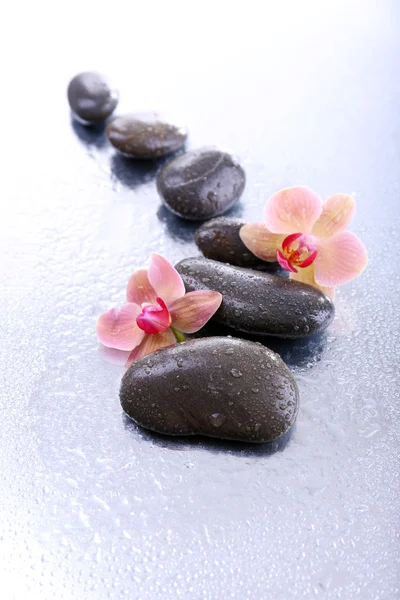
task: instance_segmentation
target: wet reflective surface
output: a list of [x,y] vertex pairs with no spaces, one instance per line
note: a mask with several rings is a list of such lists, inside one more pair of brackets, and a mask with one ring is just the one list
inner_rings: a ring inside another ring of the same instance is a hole
[[[10,92],[4,98],[0,247],[2,322],[0,392],[0,581],[4,598],[246,599],[337,599],[390,600],[399,597],[399,473],[398,311],[399,275],[394,272],[400,248],[398,235],[400,104],[398,23],[400,10],[396,2],[358,2],[266,3],[262,15],[255,6],[204,5],[195,20],[188,3],[173,2],[152,6],[131,5],[131,19],[117,1],[111,15],[74,1],[62,8],[46,2],[26,7],[21,22],[18,6],[9,9],[7,59],[3,75]],[[133,163],[115,155],[100,129],[92,132],[71,123],[65,88],[74,73],[94,68],[112,76],[121,94],[118,112],[155,109],[171,113],[189,125],[189,148],[213,144],[240,157],[247,174],[247,188],[231,215],[258,221],[265,199],[282,186],[305,183],[325,197],[339,190],[355,194],[359,208],[351,227],[367,244],[371,262],[363,277],[338,291],[335,322],[324,336],[307,341],[271,343],[293,370],[300,389],[301,404],[295,431],[279,446],[257,448],[200,439],[172,440],[143,431],[122,414],[117,395],[123,368],[104,361],[97,349],[94,327],[99,312],[123,300],[127,277],[156,249],[174,262],[198,253],[192,235],[196,226],[180,221],[161,206],[154,180],[159,164]]]

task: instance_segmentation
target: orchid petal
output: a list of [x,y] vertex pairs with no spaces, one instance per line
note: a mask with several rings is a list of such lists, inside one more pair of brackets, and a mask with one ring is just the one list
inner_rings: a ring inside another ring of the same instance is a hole
[[301,237],[304,237],[302,233],[293,233],[284,238],[283,242],[282,243],[282,250],[286,252],[293,243]]
[[185,296],[175,301],[170,307],[170,311],[172,319],[172,326],[180,331],[187,333],[194,333],[203,327],[219,308],[222,301],[222,296],[219,292],[203,290],[188,292]]
[[142,313],[137,318],[137,325],[147,334],[154,334],[166,331],[171,326],[171,316],[164,302],[161,298],[157,298],[157,302],[158,306],[154,305],[150,305],[142,306]]
[[320,197],[308,187],[297,186],[283,189],[271,196],[267,201],[264,212],[265,224],[270,231],[277,234],[289,234],[295,232],[310,233],[314,224],[322,212],[322,205]]
[[149,282],[147,269],[137,269],[131,276],[127,285],[127,302],[133,302],[139,305],[146,302],[147,303],[154,304],[156,300],[157,295]]
[[351,232],[346,231],[337,233],[333,236],[319,241],[318,246],[318,254],[315,261],[315,279],[318,285],[329,287],[341,285],[348,282],[358,276],[366,267],[368,260],[366,248],[356,235]]
[[107,347],[100,343],[98,349],[99,353],[104,360],[109,363],[119,366],[124,366],[130,354],[130,351],[126,351],[118,350],[114,348]]
[[240,237],[247,248],[260,259],[269,262],[276,262],[276,250],[281,246],[284,236],[271,233],[267,228],[264,223],[249,223],[242,226],[239,232]]
[[284,269],[288,271],[296,273],[297,269],[292,265],[290,263],[285,257],[280,250],[277,250],[277,255],[276,253],[277,260],[280,266]]
[[355,203],[354,199],[351,195],[340,193],[338,193],[327,199],[323,206],[322,213],[315,224],[312,231],[316,236],[324,238],[329,237],[344,230],[350,222],[355,212]]
[[108,347],[129,351],[140,344],[145,334],[137,325],[136,320],[141,311],[141,307],[134,303],[128,303],[119,307],[115,307],[104,313],[99,318],[96,325],[96,333],[101,343]]
[[185,295],[185,288],[181,276],[167,259],[156,253],[152,253],[148,273],[148,277],[151,285],[156,292],[157,296],[163,299],[167,306],[170,306],[174,301]]
[[333,300],[335,295],[335,287],[330,288],[318,285],[315,280],[315,274],[314,263],[309,266],[305,268],[299,269],[298,273],[290,273],[289,277],[291,280],[298,281],[305,284],[310,285],[318,289],[327,295]]
[[301,262],[299,262],[298,261],[297,266],[301,268],[305,268],[312,264],[314,261],[318,253],[317,249],[316,251],[315,249],[308,257]]
[[162,333],[150,335],[146,335],[140,345],[133,349],[129,356],[125,366],[129,369],[133,362],[161,348],[173,345],[176,343],[176,339],[172,331],[169,329]]

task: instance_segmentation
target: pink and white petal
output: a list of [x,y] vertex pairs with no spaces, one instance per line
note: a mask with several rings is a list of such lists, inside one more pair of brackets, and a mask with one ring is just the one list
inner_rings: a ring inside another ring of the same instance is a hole
[[365,268],[368,262],[368,258],[366,249],[364,245],[353,232],[343,231],[329,238],[318,240],[318,253],[314,263],[315,273],[315,279],[318,285],[322,286],[331,287],[341,285],[350,281],[359,275]]
[[355,213],[355,203],[354,199],[351,195],[340,193],[338,193],[327,199],[323,206],[322,214],[321,215],[316,222],[312,230],[312,233],[317,236],[323,238],[330,237],[339,232],[344,230],[347,227]]
[[96,325],[96,331],[99,341],[106,346],[120,350],[124,350],[129,351],[141,343],[145,334],[138,326],[136,322],[136,318],[141,312],[141,307],[134,303],[128,303],[119,307],[115,307],[104,313],[99,318]]
[[185,295],[185,288],[181,277],[174,267],[167,259],[156,253],[152,253],[150,264],[148,271],[148,275],[150,283],[156,292],[157,296],[163,300],[168,307],[176,300]]
[[266,227],[272,232],[278,234],[288,234],[300,232],[304,234],[310,233],[314,224],[319,217],[322,211],[322,203],[320,197],[313,191],[307,187],[299,186],[294,187],[285,188],[272,195],[267,201],[264,212],[264,216]]
[[146,335],[141,344],[132,350],[125,365],[128,369],[133,362],[161,348],[173,345],[176,343],[176,338],[170,329],[162,333]]
[[331,286],[331,288],[318,285],[315,280],[315,274],[314,263],[306,268],[299,268],[298,273],[290,273],[289,278],[293,280],[301,282],[312,286],[318,289],[327,295],[333,300],[335,296],[335,288]]
[[297,270],[288,260],[282,253],[280,250],[277,250],[276,256],[279,264],[282,268],[290,272],[296,273],[298,271]]
[[170,312],[172,319],[172,326],[180,331],[187,333],[194,333],[203,327],[220,307],[222,300],[222,296],[219,292],[203,290],[189,292],[183,297],[175,301],[170,307]]
[[147,269],[137,269],[131,276],[127,285],[127,302],[133,302],[139,305],[146,303],[155,304],[157,295],[149,282]]
[[273,233],[268,230],[264,223],[248,223],[241,227],[239,234],[241,239],[247,248],[260,259],[269,262],[276,262],[276,252],[281,246],[285,236]]
[[100,343],[98,349],[99,353],[104,360],[109,363],[120,366],[124,366],[130,354],[130,351],[126,351],[118,350],[114,348],[107,347]]

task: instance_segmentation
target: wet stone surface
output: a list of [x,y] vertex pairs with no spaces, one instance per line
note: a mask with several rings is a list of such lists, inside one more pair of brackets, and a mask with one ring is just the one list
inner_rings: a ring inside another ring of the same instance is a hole
[[249,334],[287,338],[299,338],[318,333],[327,328],[334,318],[334,306],[332,301],[324,294],[311,286],[275,275],[223,264],[209,259],[200,257],[184,259],[177,264],[176,268],[181,275],[187,291],[207,289],[218,291],[224,296],[221,306],[212,318],[215,322]]
[[68,99],[74,118],[83,124],[91,125],[101,123],[110,116],[115,109],[117,105],[119,97],[118,93],[111,85],[108,79],[100,73],[96,72],[82,72],[74,77],[69,84],[67,92]]
[[123,410],[140,425],[155,432],[172,435],[201,435],[225,439],[259,443],[273,441],[288,431],[295,421],[298,411],[299,397],[297,385],[289,369],[277,354],[258,343],[226,337],[211,337],[189,341],[157,351],[133,364],[123,377],[120,392],[120,399]]
[[245,174],[243,169],[235,158],[229,154],[214,148],[201,148],[186,153],[174,159],[162,168],[157,178],[157,187],[160,195],[167,207],[178,216],[191,220],[206,220],[224,213],[238,201],[245,187]]
[[197,246],[205,257],[211,259],[237,266],[253,268],[260,270],[272,270],[279,269],[279,264],[276,262],[266,262],[261,260],[250,251],[244,244],[240,237],[239,232],[241,228],[246,222],[238,218],[221,216],[210,220],[200,226],[195,235],[195,241]]
[[187,139],[187,129],[182,125],[172,122],[155,112],[143,112],[139,113],[132,113],[116,117],[109,123],[106,129],[106,135],[113,146],[124,155],[136,159],[149,159],[160,158],[181,149],[184,145]]

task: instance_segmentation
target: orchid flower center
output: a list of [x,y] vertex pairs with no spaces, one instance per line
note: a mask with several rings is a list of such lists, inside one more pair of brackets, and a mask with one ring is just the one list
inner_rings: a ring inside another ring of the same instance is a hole
[[277,252],[277,259],[282,268],[289,271],[297,273],[299,268],[303,268],[307,267],[313,263],[317,255],[316,237],[312,235],[299,233],[294,233],[285,238],[282,243],[282,251],[278,249]]
[[142,312],[136,317],[136,322],[139,328],[143,330],[147,334],[153,334],[165,332],[170,327],[172,319],[167,307],[161,298],[156,299],[158,306],[147,303],[141,304]]

